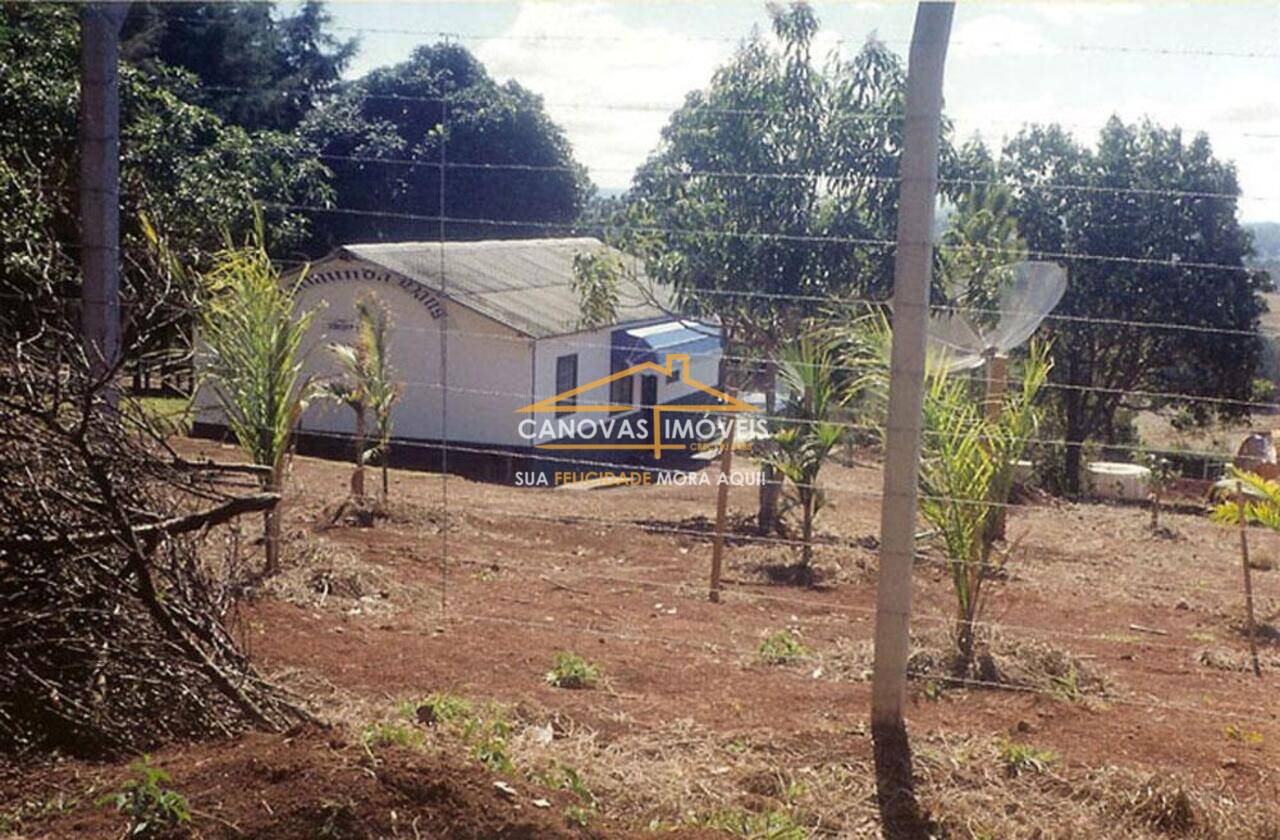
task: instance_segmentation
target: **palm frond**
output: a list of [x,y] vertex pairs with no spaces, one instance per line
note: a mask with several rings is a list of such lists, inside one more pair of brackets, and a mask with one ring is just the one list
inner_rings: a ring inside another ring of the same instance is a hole
[[[1229,468],[1229,477],[1239,483],[1247,494],[1244,507],[1245,521],[1263,525],[1273,530],[1280,531],[1280,482],[1262,477],[1254,473],[1233,466]],[[1239,500],[1233,497],[1222,501],[1213,509],[1210,516],[1213,521],[1223,524],[1239,524],[1240,508]]]

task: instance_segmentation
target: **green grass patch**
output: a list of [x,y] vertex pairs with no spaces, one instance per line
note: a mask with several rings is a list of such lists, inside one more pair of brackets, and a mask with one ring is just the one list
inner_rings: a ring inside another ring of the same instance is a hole
[[553,668],[545,674],[545,681],[552,686],[569,689],[593,688],[599,681],[602,675],[601,669],[578,654],[563,651],[555,654]]
[[999,746],[999,755],[1007,776],[1014,777],[1029,773],[1042,774],[1058,761],[1058,755],[1051,750],[1040,748],[1027,744],[1022,744],[1006,739]]
[[160,429],[171,435],[186,435],[190,433],[194,419],[193,400],[188,397],[144,397],[129,397],[138,407],[143,415]]
[[811,655],[811,651],[787,630],[779,630],[767,636],[761,643],[757,650],[757,655],[761,662],[770,665],[784,665],[793,663]]

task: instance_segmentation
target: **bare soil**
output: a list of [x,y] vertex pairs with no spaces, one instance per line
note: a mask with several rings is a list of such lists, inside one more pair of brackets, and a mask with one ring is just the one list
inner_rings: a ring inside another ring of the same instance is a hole
[[[238,615],[239,635],[261,667],[336,725],[333,729],[164,748],[156,756],[193,808],[191,836],[217,837],[424,837],[631,836],[652,827],[776,837],[747,818],[775,813],[814,836],[877,835],[867,717],[881,472],[869,455],[861,466],[824,468],[832,504],[818,516],[817,584],[810,588],[786,583],[798,549],[783,538],[756,539],[751,522],[757,487],[734,487],[725,590],[718,605],[706,598],[715,486],[648,486],[589,491],[524,489],[393,470],[388,514],[370,528],[329,520],[349,478],[347,465],[311,459],[295,461],[287,508],[288,570]],[[916,567],[915,624],[920,649],[909,714],[922,801],[946,836],[1274,836],[1280,823],[1280,640],[1272,627],[1260,645],[1263,679],[1247,670],[1238,535],[1194,513],[1165,513],[1153,533],[1147,508],[1044,500],[1010,509],[1008,572],[991,582],[986,645],[997,661],[1035,676],[1014,686],[949,683],[934,663],[945,649],[951,613],[949,579],[938,550],[926,546]],[[55,763],[0,772],[0,828],[21,837],[104,837],[118,835],[124,820],[90,803],[128,775],[124,764]],[[369,748],[360,743],[361,725],[391,717],[396,702],[442,692],[504,706],[513,722],[513,770],[498,776],[479,766],[457,739],[429,731],[422,746]],[[600,667],[605,679],[592,690],[558,690],[543,679],[557,651],[574,651]],[[572,765],[596,799],[583,828],[570,814],[587,800],[546,783],[546,768]],[[791,664],[765,665],[755,651],[767,634],[786,629],[805,649]],[[1280,624],[1280,571],[1253,572],[1259,617]],[[1042,769],[1013,766],[1010,744],[1053,754]],[[1277,555],[1276,535],[1251,528],[1251,551],[1257,558]],[[183,441],[188,452],[235,457],[214,443]],[[505,778],[516,795],[494,786]]]

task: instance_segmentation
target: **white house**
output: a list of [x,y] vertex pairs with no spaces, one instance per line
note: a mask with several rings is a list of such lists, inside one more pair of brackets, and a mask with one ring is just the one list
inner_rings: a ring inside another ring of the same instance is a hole
[[[596,329],[580,329],[580,299],[572,286],[574,255],[606,248],[592,237],[468,242],[430,242],[360,244],[341,247],[308,269],[298,290],[299,311],[318,310],[306,341],[308,373],[321,378],[341,375],[328,345],[355,341],[355,303],[363,296],[374,295],[392,314],[391,362],[404,391],[393,415],[394,435],[401,451],[413,444],[434,449],[447,439],[451,465],[466,462],[468,454],[527,455],[556,434],[544,424],[520,424],[531,416],[520,409],[608,377],[644,361],[665,365],[667,355],[688,356],[687,371],[664,376],[647,369],[567,400],[581,416],[619,416],[622,407],[677,403],[699,392],[698,383],[718,383],[721,341],[716,327],[674,319],[638,289],[621,289],[616,323]],[[329,402],[315,402],[301,418],[301,438],[316,443],[353,432],[354,418],[349,408]],[[201,393],[197,404],[210,407],[212,395]]]

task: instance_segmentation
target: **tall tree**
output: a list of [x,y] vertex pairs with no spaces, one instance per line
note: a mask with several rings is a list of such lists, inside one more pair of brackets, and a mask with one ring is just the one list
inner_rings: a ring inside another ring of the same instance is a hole
[[358,47],[355,39],[341,40],[328,31],[332,17],[318,0],[307,0],[292,15],[278,16],[275,3],[165,2],[134,3],[125,24],[124,54],[129,60],[145,67],[157,63],[190,71],[202,84],[188,91],[190,101],[207,108],[229,122],[251,129],[293,130],[323,94],[333,91]]
[[[692,91],[664,128],[659,146],[637,173],[621,222],[623,242],[646,255],[647,273],[672,288],[683,311],[720,321],[728,354],[768,360],[805,318],[816,314],[823,299],[835,295],[887,297],[892,277],[892,241],[895,229],[906,73],[899,57],[874,39],[851,58],[830,57],[823,69],[816,67],[811,48],[820,23],[808,3],[769,6],[777,49],[755,31],[715,73],[707,89]],[[775,482],[765,481],[758,524],[764,531],[772,527]],[[772,415],[774,372],[767,361],[760,371]],[[947,172],[956,170],[957,157],[944,143]]]
[[[175,78],[188,86],[195,83],[188,74],[155,64],[146,70],[127,65],[121,67],[121,222],[125,258],[122,283],[127,301],[149,277],[134,267],[134,260],[146,244],[138,219],[144,210],[188,262],[199,263],[220,245],[219,229],[245,230],[253,223],[253,199],[280,204],[325,203],[329,197],[323,168],[300,140],[274,132],[246,132],[172,92]],[[0,125],[0,292],[27,283],[32,276],[57,277],[65,296],[75,296],[79,283],[73,244],[77,238],[76,108],[79,40],[75,8],[54,4],[6,4],[0,12],[0,110],[8,116]],[[275,209],[267,213],[271,238],[285,248],[299,244],[306,229],[306,218]],[[23,313],[9,307],[3,318],[23,318]]]
[[570,225],[584,208],[590,189],[585,170],[574,158],[567,138],[546,114],[540,98],[515,82],[496,83],[469,51],[458,45],[444,43],[418,48],[407,62],[373,71],[313,111],[300,128],[333,171],[338,207],[364,214],[317,214],[315,248],[320,251],[352,241],[436,239],[443,195],[445,215],[452,219],[445,227],[446,238],[498,238],[549,235],[549,226]]
[[[1178,393],[1192,398],[1172,401],[1199,418],[1246,413],[1261,347],[1254,336],[1263,304],[1257,293],[1266,287],[1265,273],[1244,268],[1252,241],[1237,219],[1238,186],[1234,165],[1215,159],[1208,139],[1203,133],[1186,142],[1181,132],[1146,121],[1128,125],[1113,116],[1102,131],[1095,150],[1086,149],[1058,126],[1030,126],[1005,146],[1000,170],[1014,191],[1014,212],[1031,251],[1092,256],[1050,257],[1068,266],[1068,290],[1045,330],[1053,340],[1052,410],[1066,445],[1064,484],[1069,491],[1078,490],[1083,442],[1092,438],[1114,443],[1121,431],[1117,422],[1119,409],[1160,408],[1171,400],[1133,395],[1133,391]],[[1182,329],[1164,325],[1185,324],[1199,329]]]

